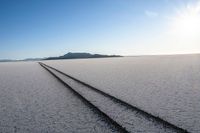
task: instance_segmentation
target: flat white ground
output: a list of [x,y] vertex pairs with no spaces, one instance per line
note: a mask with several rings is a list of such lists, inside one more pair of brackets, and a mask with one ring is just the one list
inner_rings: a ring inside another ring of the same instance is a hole
[[103,117],[99,115],[91,108],[87,105],[57,80],[49,73],[44,69],[36,62],[18,62],[14,63],[0,63],[0,132],[3,133],[31,133],[29,132],[38,133],[46,132],[53,133],[60,133],[83,132],[87,133],[90,132],[100,132],[98,133],[107,132],[117,132],[117,129],[111,123],[107,122]]
[[76,81],[57,71],[53,69],[46,66],[45,68],[46,68],[53,73],[63,81],[88,100],[111,118],[117,122],[117,123],[126,128],[126,130],[132,133],[172,133],[183,132],[179,130],[176,130],[173,126],[168,126],[154,118],[153,119],[151,115],[146,115],[140,111],[134,108],[132,108],[126,104],[122,104],[122,102],[121,101],[117,101],[112,97],[104,95],[98,91],[96,91],[93,89]]
[[90,59],[71,60],[49,61],[44,61],[44,63],[51,66],[87,83],[108,93],[144,110],[156,116],[158,116],[168,121],[193,133],[200,132],[200,71],[200,55],[194,55],[153,56],[124,57],[124,58]]

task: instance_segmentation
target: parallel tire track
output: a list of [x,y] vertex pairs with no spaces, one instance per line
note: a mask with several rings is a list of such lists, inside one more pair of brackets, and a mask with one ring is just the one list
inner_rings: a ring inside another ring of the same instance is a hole
[[[173,128],[174,129],[178,132],[188,133],[188,131],[177,126],[168,122],[169,121],[164,120],[157,116],[155,116],[143,110],[139,109],[139,108],[132,105],[117,98],[96,88],[90,85],[75,78],[56,69],[43,63],[39,63],[40,65],[46,69],[51,73],[58,78],[60,77],[58,77],[49,70],[46,68],[49,68],[56,71],[57,72],[68,77],[68,78],[72,79],[77,82],[93,90],[94,91],[98,92],[100,94],[113,100],[114,102],[119,103],[122,105],[127,107],[128,108],[138,112],[139,113],[147,118],[151,119],[162,124],[163,125],[167,127]],[[63,81],[60,82],[64,82],[67,86],[68,87],[70,86]],[[110,118],[107,114],[102,111],[102,112]],[[92,103],[86,99],[91,105]],[[99,107],[97,107],[93,104],[97,109]],[[76,94],[77,92],[80,96],[80,94],[76,91]],[[81,96],[85,99],[82,95]],[[71,89],[73,88],[71,87],[70,87]],[[73,90],[75,91],[74,88]],[[115,122],[117,123],[116,120]],[[121,125],[120,126],[123,128]]]
[[65,86],[70,89],[73,93],[81,99],[81,100],[92,108],[99,114],[104,117],[107,122],[111,123],[117,128],[120,133],[129,133],[125,128],[120,125],[115,121],[112,119],[106,114],[97,107],[94,105],[89,101],[81,95],[70,86],[67,84],[61,79],[56,75],[44,66],[46,66],[46,65],[42,63],[39,62],[40,65],[46,70],[50,73],[57,79]]

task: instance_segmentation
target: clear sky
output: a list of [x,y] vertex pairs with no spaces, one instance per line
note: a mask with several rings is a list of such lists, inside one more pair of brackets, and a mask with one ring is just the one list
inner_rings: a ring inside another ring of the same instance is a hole
[[58,56],[70,52],[85,52],[105,54],[138,55],[157,54],[169,54],[192,53],[200,53],[200,0],[0,0],[0,59],[17,59],[54,56]]

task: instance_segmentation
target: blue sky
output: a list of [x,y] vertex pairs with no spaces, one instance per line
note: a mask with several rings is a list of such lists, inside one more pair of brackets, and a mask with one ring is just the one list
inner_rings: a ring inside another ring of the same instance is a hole
[[[200,5],[198,0],[0,0],[0,59],[17,59],[54,56],[62,55],[70,51],[73,52],[86,52],[108,54],[136,55],[159,54],[195,53],[200,51],[199,27],[195,26],[193,21],[190,23],[191,16],[195,16],[194,23],[199,22]],[[195,15],[183,15],[195,9]],[[182,25],[180,24],[185,24],[181,27],[175,25]],[[182,35],[182,32],[187,33]],[[176,18],[181,18],[177,20]]]

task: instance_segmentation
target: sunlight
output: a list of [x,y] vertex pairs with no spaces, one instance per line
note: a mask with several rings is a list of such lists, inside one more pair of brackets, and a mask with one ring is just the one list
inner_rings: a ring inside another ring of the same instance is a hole
[[172,25],[171,30],[174,35],[181,37],[192,37],[197,36],[200,32],[200,2],[194,5],[187,5],[184,9],[180,10],[178,10],[176,15],[173,17],[172,18]]

